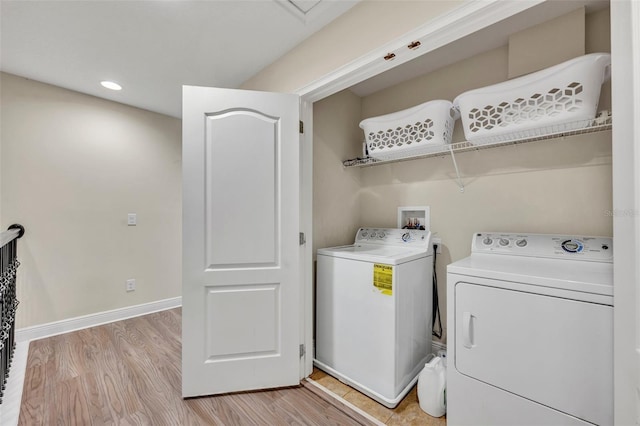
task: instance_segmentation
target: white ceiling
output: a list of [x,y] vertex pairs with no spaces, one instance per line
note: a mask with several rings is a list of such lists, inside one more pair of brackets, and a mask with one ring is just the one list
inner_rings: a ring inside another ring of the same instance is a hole
[[[2,71],[176,117],[181,117],[181,85],[194,85],[235,88],[324,26],[356,4],[360,0],[220,0],[198,1],[175,0],[163,1],[37,1],[3,0],[0,4],[0,67]],[[124,86],[121,92],[113,92],[99,85],[100,80],[113,80]]]

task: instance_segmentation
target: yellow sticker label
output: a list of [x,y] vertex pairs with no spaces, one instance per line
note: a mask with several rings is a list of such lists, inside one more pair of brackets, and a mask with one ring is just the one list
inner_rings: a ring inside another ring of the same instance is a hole
[[388,295],[392,295],[393,289],[393,266],[389,265],[381,264],[374,264],[373,285],[383,294]]

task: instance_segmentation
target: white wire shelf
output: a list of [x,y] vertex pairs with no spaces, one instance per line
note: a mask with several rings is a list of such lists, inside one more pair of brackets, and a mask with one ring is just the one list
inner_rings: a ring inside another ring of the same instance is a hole
[[[388,164],[403,161],[425,158],[449,155],[468,151],[484,149],[546,140],[557,139],[569,136],[600,132],[612,129],[612,118],[609,114],[609,116],[561,125],[561,130],[556,126],[544,127],[528,131],[527,135],[517,134],[511,134],[500,136],[491,140],[477,141],[472,143],[467,141],[438,146],[434,146],[434,151],[426,153],[388,160],[379,160],[369,157],[350,159],[343,161],[343,167],[366,167],[375,165]],[[532,131],[537,134],[531,135]]]

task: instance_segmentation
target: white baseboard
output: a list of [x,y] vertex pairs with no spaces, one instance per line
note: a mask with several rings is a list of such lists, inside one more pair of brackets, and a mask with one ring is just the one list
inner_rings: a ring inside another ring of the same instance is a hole
[[50,323],[17,329],[16,332],[16,342],[30,341],[91,327],[151,313],[181,306],[182,302],[182,297],[177,297],[148,303],[77,317]]
[[445,350],[445,352],[447,348],[446,344],[433,340],[432,341],[432,351],[434,354],[438,352],[437,351],[441,350]]

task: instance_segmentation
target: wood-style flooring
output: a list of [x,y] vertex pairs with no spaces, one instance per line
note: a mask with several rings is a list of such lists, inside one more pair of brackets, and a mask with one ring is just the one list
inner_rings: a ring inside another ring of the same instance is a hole
[[305,387],[298,387],[267,391],[240,393],[183,400],[181,396],[181,310],[177,308],[31,342],[29,350],[19,421],[20,425],[219,425],[348,425],[367,424],[359,415],[338,408]]

